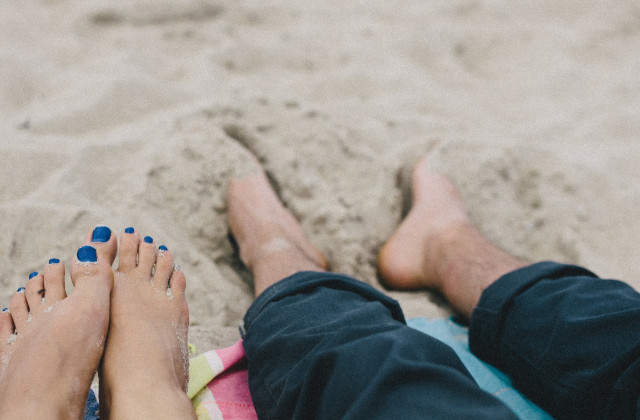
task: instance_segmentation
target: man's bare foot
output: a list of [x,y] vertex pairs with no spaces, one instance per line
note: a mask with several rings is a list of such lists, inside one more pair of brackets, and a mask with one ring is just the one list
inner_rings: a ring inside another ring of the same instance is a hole
[[186,285],[184,274],[177,268],[170,252],[163,245],[157,250],[152,238],[148,237],[142,239],[133,228],[127,228],[121,238],[119,256],[119,268],[114,273],[109,334],[103,360],[100,369],[100,405],[102,417],[118,419],[182,419],[195,418],[192,404],[186,394],[189,362],[188,358],[187,335],[189,323],[189,313],[184,293]]
[[50,259],[42,274],[32,273],[24,288],[20,289],[11,299],[10,310],[0,314],[0,356],[1,360],[0,393],[0,419],[78,419],[83,417],[90,385],[102,356],[109,323],[110,294],[113,282],[113,273],[111,269],[116,244],[115,240],[107,238],[101,245],[102,251],[98,253],[93,246],[83,246],[79,251],[70,268],[74,291],[67,297],[65,290],[65,265],[57,259]]
[[283,206],[269,182],[258,161],[254,157],[255,173],[230,180],[227,197],[228,207],[228,225],[238,245],[241,259],[254,275],[255,296],[257,296],[269,286],[284,278],[297,272],[310,270],[325,271],[328,263],[322,253],[309,241],[295,217]]
[[437,270],[444,251],[441,246],[447,237],[462,229],[474,229],[464,207],[463,201],[454,185],[446,176],[430,170],[426,156],[417,163],[412,174],[412,206],[410,211],[389,241],[381,249],[378,260],[378,269],[384,283],[390,287],[400,289],[410,289],[427,288],[440,289],[441,277]]
[[427,158],[423,158],[414,169],[412,179],[413,204],[409,213],[392,237],[381,249],[378,259],[378,268],[382,281],[389,287],[400,289],[430,288],[441,292],[460,313],[469,319],[484,290],[502,275],[526,265],[526,261],[514,257],[497,248],[482,236],[472,223],[466,212],[462,199],[453,183],[444,175],[430,170]]

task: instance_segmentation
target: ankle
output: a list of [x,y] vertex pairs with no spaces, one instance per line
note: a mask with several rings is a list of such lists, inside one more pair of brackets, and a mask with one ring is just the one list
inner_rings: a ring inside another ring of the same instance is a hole
[[306,271],[325,271],[326,268],[324,264],[315,260],[296,247],[274,251],[264,252],[255,259],[252,264],[248,266],[254,278],[255,297],[259,296],[265,289],[281,280],[299,272]]
[[432,284],[433,284],[435,289],[442,293],[447,297],[449,293],[459,290],[461,281],[460,271],[460,267],[463,262],[468,261],[473,252],[472,245],[479,240],[484,240],[473,224],[468,220],[462,220],[450,223],[440,229],[434,229],[429,245],[430,247],[428,260]]

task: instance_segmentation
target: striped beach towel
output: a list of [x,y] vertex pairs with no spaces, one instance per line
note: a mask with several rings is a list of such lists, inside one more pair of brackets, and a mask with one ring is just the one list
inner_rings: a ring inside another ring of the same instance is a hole
[[248,373],[242,341],[226,348],[206,352],[190,360],[190,376],[188,392],[188,396],[192,399],[198,420],[216,420],[220,419],[229,420],[245,420],[258,419],[256,414],[249,391],[248,380]]
[[[190,376],[188,395],[192,399],[198,420],[251,420],[257,417],[249,391],[247,363],[242,340],[229,347],[208,351],[190,359]],[[523,420],[552,420],[549,415],[513,388],[509,379],[505,374],[476,358],[470,351],[468,345],[468,330],[451,319],[437,319],[415,318],[408,321],[409,326],[437,338],[452,347],[481,388],[499,398]],[[98,420],[98,403],[93,389],[88,399],[85,420]]]

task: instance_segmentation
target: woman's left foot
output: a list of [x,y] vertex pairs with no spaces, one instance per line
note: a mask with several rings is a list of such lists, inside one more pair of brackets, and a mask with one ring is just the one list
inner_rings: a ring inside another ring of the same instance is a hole
[[122,233],[119,255],[119,267],[115,274],[114,287],[112,292],[110,330],[100,371],[100,401],[101,417],[116,419],[180,419],[195,418],[192,404],[186,393],[189,366],[187,340],[189,313],[184,293],[186,285],[184,274],[175,266],[171,253],[163,245],[158,248],[151,237],[142,239],[134,228],[128,228]]

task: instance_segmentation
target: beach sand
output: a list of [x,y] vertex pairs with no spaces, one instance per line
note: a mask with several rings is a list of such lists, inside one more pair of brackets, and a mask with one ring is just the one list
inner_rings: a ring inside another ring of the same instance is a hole
[[[636,1],[617,2],[536,0],[522,4],[505,1],[329,1],[323,2],[171,0],[163,1],[28,0],[0,2],[0,202],[0,300],[6,304],[31,271],[40,271],[48,258],[57,257],[69,264],[85,233],[98,223],[110,226],[117,234],[130,225],[171,249],[187,277],[191,315],[190,340],[200,352],[239,340],[237,325],[252,301],[252,284],[227,239],[225,192],[229,177],[248,169],[247,148],[257,155],[277,184],[280,195],[314,243],[326,254],[333,270],[352,275],[382,290],[375,269],[376,254],[402,218],[407,170],[437,143],[441,145],[432,162],[454,178],[477,225],[498,246],[535,261],[545,259],[582,264],[604,277],[619,278],[640,289],[640,78],[640,7]],[[407,316],[447,317],[452,312],[443,300],[429,292],[387,292],[401,302]]]

